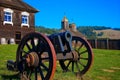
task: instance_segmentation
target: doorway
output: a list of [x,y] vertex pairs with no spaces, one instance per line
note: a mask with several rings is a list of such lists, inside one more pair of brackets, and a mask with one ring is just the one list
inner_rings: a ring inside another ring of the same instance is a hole
[[19,44],[21,40],[21,32],[16,32],[15,34],[15,38],[16,44]]

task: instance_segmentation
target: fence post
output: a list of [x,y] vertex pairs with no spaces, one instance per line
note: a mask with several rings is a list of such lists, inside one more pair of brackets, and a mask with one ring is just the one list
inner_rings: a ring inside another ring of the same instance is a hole
[[97,50],[97,39],[95,39],[95,47]]
[[107,49],[109,49],[109,39],[107,38],[106,42],[107,40]]

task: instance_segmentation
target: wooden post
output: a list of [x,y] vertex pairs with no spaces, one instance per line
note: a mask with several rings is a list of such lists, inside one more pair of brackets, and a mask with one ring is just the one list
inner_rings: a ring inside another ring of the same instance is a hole
[[109,49],[109,39],[107,37],[106,41],[107,45],[106,43],[107,46],[107,49]]
[[95,47],[97,50],[97,39],[95,39]]

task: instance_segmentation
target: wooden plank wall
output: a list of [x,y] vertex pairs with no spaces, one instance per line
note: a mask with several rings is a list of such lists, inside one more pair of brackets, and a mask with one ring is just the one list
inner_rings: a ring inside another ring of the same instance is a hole
[[88,39],[88,42],[91,44],[92,48],[101,49],[107,49],[120,50],[120,39],[115,40],[117,39]]

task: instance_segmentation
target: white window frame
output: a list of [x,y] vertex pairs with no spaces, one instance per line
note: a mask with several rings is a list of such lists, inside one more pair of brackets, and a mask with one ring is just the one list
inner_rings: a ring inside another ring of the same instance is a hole
[[[22,12],[21,15],[21,20],[22,20],[22,16],[27,16],[27,23],[25,24],[26,23],[21,23],[21,27],[26,26],[28,26],[29,29],[29,13],[27,12]],[[22,22],[23,21],[21,21],[21,22]]]
[[12,13],[13,15],[13,10],[9,8],[5,8],[4,11],[4,18],[5,16],[5,12],[11,13],[10,17],[11,15],[11,21],[5,21],[5,18],[3,23],[4,25],[7,24],[11,24],[13,27],[13,17]]

